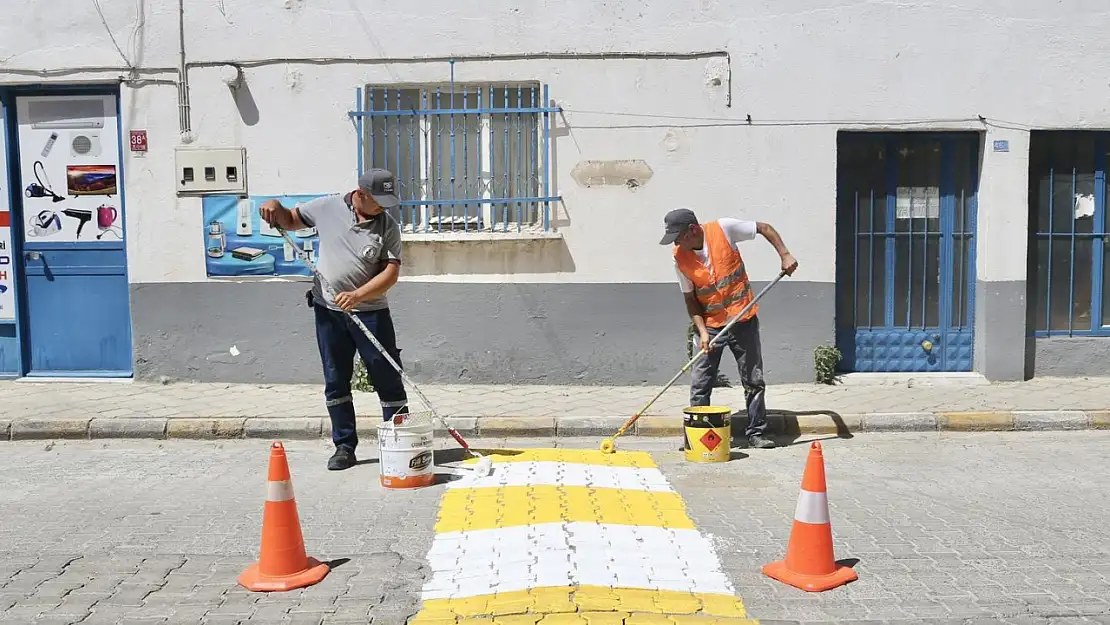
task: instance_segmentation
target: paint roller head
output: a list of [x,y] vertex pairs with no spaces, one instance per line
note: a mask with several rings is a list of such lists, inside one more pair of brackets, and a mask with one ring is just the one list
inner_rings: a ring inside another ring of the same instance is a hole
[[472,474],[473,477],[486,477],[492,474],[492,459],[488,457],[482,456],[478,460],[474,467]]
[[600,446],[600,451],[604,453],[609,454],[615,453],[616,449],[615,445],[615,441],[612,439],[604,439]]

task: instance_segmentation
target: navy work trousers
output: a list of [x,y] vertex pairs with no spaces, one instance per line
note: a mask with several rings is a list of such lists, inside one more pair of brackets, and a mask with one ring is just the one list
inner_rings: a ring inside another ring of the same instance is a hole
[[[354,449],[357,445],[356,418],[351,386],[356,352],[362,359],[369,373],[382,408],[383,420],[389,420],[399,412],[407,412],[407,397],[402,378],[346,313],[330,309],[317,302],[313,305],[317,338],[324,373],[326,406],[331,420],[333,441],[337,447],[343,445]],[[402,366],[393,323],[388,308],[374,311],[355,313],[396,362]]]

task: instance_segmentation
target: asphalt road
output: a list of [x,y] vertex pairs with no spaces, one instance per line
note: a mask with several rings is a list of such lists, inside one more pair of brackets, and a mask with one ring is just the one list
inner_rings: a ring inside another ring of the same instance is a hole
[[[865,621],[1023,623],[1110,622],[1110,483],[1106,460],[1110,432],[1009,434],[871,434],[823,440],[837,558],[857,559],[858,582],[821,594],[804,593],[761,576],[759,567],[784,555],[810,437],[776,450],[742,450],[726,465],[685,463],[671,440],[625,439],[621,448],[650,450],[670,483],[678,490],[699,530],[710,537],[726,572],[752,616],[763,623]],[[267,441],[79,441],[0,444],[0,622],[98,625],[106,623],[400,623],[417,611],[442,485],[414,491],[386,491],[377,485],[377,464],[370,462],[345,472],[326,472],[327,443],[314,441],[286,443],[307,551],[335,567],[322,583],[307,589],[283,594],[252,594],[236,586],[236,576],[257,558],[268,451]],[[596,446],[597,441],[516,441],[511,446]],[[482,445],[508,445],[503,441],[481,441]]]

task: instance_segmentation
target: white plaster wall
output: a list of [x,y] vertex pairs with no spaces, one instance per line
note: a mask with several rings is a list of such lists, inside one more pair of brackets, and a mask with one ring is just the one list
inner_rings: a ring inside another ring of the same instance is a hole
[[[194,145],[247,147],[251,193],[309,193],[348,189],[356,169],[355,135],[346,113],[354,104],[354,87],[369,82],[446,80],[446,62],[351,63],[338,60],[559,52],[674,52],[727,50],[731,57],[732,108],[725,107],[727,84],[707,85],[707,76],[721,75],[722,60],[531,60],[457,63],[456,81],[539,80],[550,84],[552,98],[567,111],[556,120],[554,191],[566,198],[555,217],[575,265],[565,273],[424,277],[456,281],[656,282],[674,280],[667,251],[657,245],[662,214],[679,204],[693,208],[704,218],[731,215],[771,221],[802,263],[796,280],[833,282],[836,130],[843,127],[968,128],[987,131],[980,202],[979,278],[1010,281],[1024,276],[1027,127],[1110,127],[1110,17],[1101,1],[980,0],[964,7],[941,2],[891,3],[785,0],[745,3],[705,0],[534,3],[494,2],[466,4],[429,0],[404,10],[399,2],[338,0],[185,0],[186,49],[189,63],[288,59],[245,70],[259,118],[254,126],[244,123],[217,66],[189,70]],[[103,17],[85,0],[13,4],[0,26],[0,82],[111,80],[127,72],[58,69],[141,66],[131,77],[173,81],[178,58],[176,3],[100,1]],[[124,129],[147,128],[151,151],[142,158],[127,156],[128,243],[134,282],[205,280],[199,200],[178,200],[173,191],[173,149],[179,142],[176,91],[173,85],[134,83],[123,91]],[[643,188],[579,188],[569,175],[578,160],[644,159],[655,175]],[[755,241],[748,256],[755,279],[770,279],[778,261],[768,245]],[[990,153],[994,138],[1009,138],[1010,154]]]

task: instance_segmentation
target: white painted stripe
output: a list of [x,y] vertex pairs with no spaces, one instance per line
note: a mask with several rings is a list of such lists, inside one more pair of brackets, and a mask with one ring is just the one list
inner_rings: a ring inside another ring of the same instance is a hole
[[657,468],[622,467],[543,461],[498,463],[491,475],[474,479],[460,480],[448,483],[448,488],[473,488],[552,485],[557,486],[585,486],[659,492],[674,492],[661,471]]
[[586,585],[612,586],[693,592],[734,594],[734,589],[721,568],[717,555],[708,539],[695,530],[680,530],[651,527],[586,523],[552,523],[539,525],[437,534],[426,557],[433,574],[423,588],[422,599],[455,598],[549,586]]
[[288,480],[283,481],[271,481],[267,482],[267,496],[266,501],[277,502],[292,500],[294,497],[292,482]]
[[829,524],[829,522],[827,494],[803,490],[800,491],[795,513],[795,520],[806,523],[813,524]]

